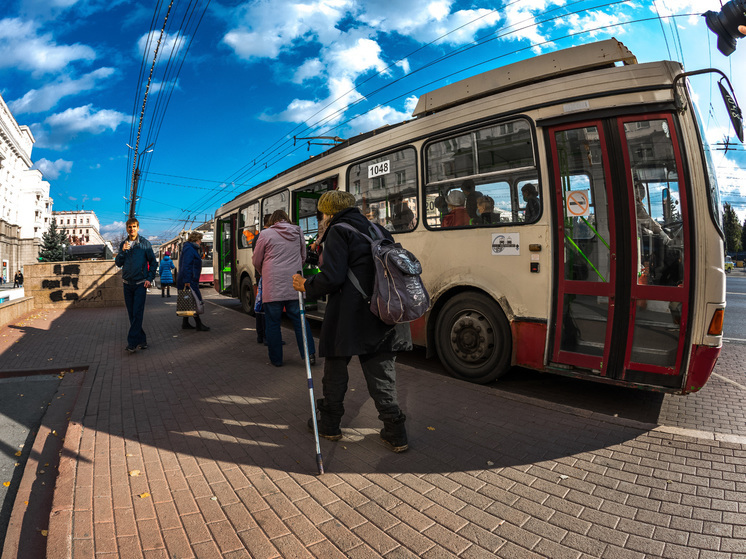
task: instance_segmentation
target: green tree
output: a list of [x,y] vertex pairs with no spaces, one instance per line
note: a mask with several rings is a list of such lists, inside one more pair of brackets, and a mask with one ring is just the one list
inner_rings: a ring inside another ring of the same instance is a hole
[[39,256],[43,261],[54,262],[63,260],[63,243],[69,246],[70,242],[66,233],[58,230],[56,225],[56,221],[52,218],[48,231],[43,233],[41,246]]
[[744,250],[746,247],[746,218],[742,226],[741,237],[741,250]]
[[741,248],[742,228],[735,211],[730,204],[725,203],[724,208],[724,218],[723,216],[725,238],[726,252],[738,252]]

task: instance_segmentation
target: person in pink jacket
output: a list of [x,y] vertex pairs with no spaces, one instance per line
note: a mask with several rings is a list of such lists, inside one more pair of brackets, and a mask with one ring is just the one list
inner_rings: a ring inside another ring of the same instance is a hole
[[[281,320],[283,308],[293,323],[297,342],[302,358],[306,358],[303,347],[302,327],[299,302],[292,283],[292,276],[301,269],[306,257],[306,246],[301,228],[291,223],[285,210],[276,210],[269,219],[269,227],[262,231],[253,252],[253,265],[262,278],[262,308],[265,314],[266,328],[266,338],[270,362],[279,368],[283,363]],[[306,321],[308,336],[308,352],[311,364],[315,364],[315,347],[313,338],[310,334],[310,327]]]

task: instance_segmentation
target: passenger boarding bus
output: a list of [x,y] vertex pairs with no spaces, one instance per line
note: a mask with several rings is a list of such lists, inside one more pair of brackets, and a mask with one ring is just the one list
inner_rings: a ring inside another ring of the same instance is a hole
[[[252,243],[264,216],[283,208],[311,239],[316,233],[316,200],[325,190],[340,189],[353,193],[362,212],[394,233],[395,238],[420,259],[432,304],[426,316],[410,325],[414,342],[427,348],[456,377],[481,384],[495,380],[513,365],[619,385],[679,393],[699,390],[709,378],[720,352],[725,301],[724,248],[719,193],[710,156],[681,65],[671,61],[640,64],[624,45],[613,39],[542,55],[457,82],[421,96],[411,120],[354,137],[237,196],[215,212],[215,288],[219,293],[240,298],[246,311],[252,313],[256,281],[252,264]],[[309,315],[323,319],[324,301],[309,301]]]
[[[214,280],[213,263],[213,231],[205,231],[200,228],[196,229],[204,234],[200,245],[202,261],[202,266],[199,283],[213,285]],[[181,254],[182,246],[187,240],[191,231],[183,231],[176,236],[168,241],[165,242],[159,247],[158,256],[159,263],[164,258],[166,251],[170,252],[175,268],[178,274],[179,259]]]

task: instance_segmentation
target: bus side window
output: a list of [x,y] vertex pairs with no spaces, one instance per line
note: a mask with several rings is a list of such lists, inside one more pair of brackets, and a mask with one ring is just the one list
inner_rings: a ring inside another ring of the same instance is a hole
[[238,248],[241,249],[251,248],[253,239],[258,231],[259,203],[255,202],[240,210],[238,218],[238,227],[239,231],[238,240]]

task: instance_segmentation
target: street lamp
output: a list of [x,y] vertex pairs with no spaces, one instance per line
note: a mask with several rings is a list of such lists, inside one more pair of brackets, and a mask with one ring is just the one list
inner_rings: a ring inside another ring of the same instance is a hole
[[65,255],[66,249],[66,245],[63,241],[62,246],[62,261],[65,262]]
[[150,153],[154,150],[151,149],[154,143],[152,143],[138,153],[133,147],[126,143],[127,147],[135,152],[133,160],[133,166],[132,183],[130,204],[129,217],[132,218],[135,216],[135,209],[137,198],[138,182],[140,173],[138,167],[138,163],[140,156],[146,153]]

